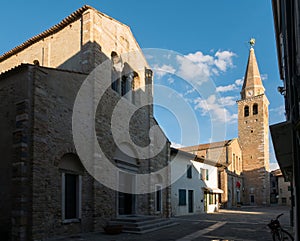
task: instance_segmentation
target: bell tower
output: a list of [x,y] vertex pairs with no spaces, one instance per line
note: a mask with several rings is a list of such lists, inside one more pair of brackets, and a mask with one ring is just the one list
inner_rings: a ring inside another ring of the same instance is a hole
[[270,201],[269,180],[269,132],[268,109],[269,102],[265,94],[265,90],[263,86],[254,50],[255,39],[250,39],[250,48],[247,66],[241,93],[241,99],[237,101],[238,107],[238,132],[239,142],[242,148],[243,168],[244,182],[243,199],[245,204],[256,205],[269,205]]

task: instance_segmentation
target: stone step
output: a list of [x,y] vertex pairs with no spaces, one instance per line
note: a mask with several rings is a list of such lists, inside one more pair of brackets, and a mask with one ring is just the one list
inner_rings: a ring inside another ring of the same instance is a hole
[[156,220],[161,219],[160,217],[152,216],[148,216],[142,215],[144,216],[140,215],[142,216],[134,215],[136,216],[131,215],[129,216],[122,216],[114,219],[111,221],[121,221],[130,222],[134,223],[139,222],[151,220]]
[[155,223],[160,222],[160,219],[155,219],[139,221],[131,221],[133,220],[128,221],[120,219],[120,221],[118,218],[117,220],[113,220],[108,222],[109,225],[117,225],[121,224],[122,225],[125,227],[135,227],[149,225]]
[[172,222],[168,223],[170,224],[165,224],[160,226],[156,226],[151,228],[147,227],[149,228],[142,230],[136,230],[138,231],[133,230],[129,230],[129,231],[125,229],[124,231],[123,229],[123,232],[138,234],[143,234],[151,232],[165,228],[171,227],[177,225],[178,225],[178,223]]
[[117,218],[108,222],[109,225],[123,225],[123,232],[141,234],[149,232],[168,227],[178,224],[176,223],[175,223],[169,219],[165,218],[161,218],[152,216],[127,216],[123,217]]

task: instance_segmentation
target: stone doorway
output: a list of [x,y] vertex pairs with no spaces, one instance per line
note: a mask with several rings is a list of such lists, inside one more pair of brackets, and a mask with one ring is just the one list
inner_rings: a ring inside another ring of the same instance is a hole
[[134,157],[136,156],[133,150],[129,145],[123,144],[121,147],[125,152],[118,148],[116,150],[114,159],[117,167],[119,168],[118,177],[118,182],[119,188],[117,194],[117,205],[116,209],[117,213],[117,216],[122,215],[137,215],[137,196],[135,195],[136,189],[136,174],[138,173],[139,167],[137,161]]
[[126,192],[118,192],[118,215],[131,215],[136,214],[136,195],[134,194],[135,186],[135,178],[132,174],[120,171],[119,174],[119,184],[120,190],[124,190]]

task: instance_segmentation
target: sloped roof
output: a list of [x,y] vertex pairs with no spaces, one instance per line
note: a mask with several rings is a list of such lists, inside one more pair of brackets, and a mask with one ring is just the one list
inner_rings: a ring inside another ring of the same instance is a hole
[[249,54],[246,72],[245,74],[245,78],[242,89],[244,89],[248,87],[261,86],[263,86],[256,58],[254,50],[254,48],[251,48]]
[[[182,149],[182,148],[179,149],[171,147],[171,156],[176,156],[177,154],[185,156],[188,158],[193,159],[193,161],[199,162],[200,163],[204,163],[212,166],[219,167],[225,167],[227,166],[219,162],[217,162],[213,160],[198,156],[199,155],[191,154],[190,152],[183,150]],[[172,157],[171,158],[172,160]]]
[[278,169],[271,171],[271,174],[274,176],[283,176],[281,169]]
[[84,5],[84,6],[80,8],[74,12],[57,24],[48,29],[41,33],[29,39],[18,46],[14,48],[0,56],[0,62],[21,51],[33,44],[61,30],[67,26],[81,17],[83,13],[89,9],[91,9],[95,11],[105,17],[115,21],[124,26],[128,28],[130,28],[128,26],[120,22],[105,14],[100,12],[96,9],[88,5]]
[[235,140],[233,139],[229,139],[231,140],[228,140],[216,142],[209,143],[203,144],[192,146],[191,146],[180,148],[178,149],[189,152],[193,151],[197,151],[210,149],[222,147],[229,145],[231,141]]

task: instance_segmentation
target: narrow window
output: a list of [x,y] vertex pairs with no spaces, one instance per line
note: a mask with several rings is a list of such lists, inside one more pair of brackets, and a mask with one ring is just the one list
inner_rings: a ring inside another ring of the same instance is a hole
[[121,88],[121,73],[123,70],[124,65],[121,58],[118,55],[115,51],[113,51],[111,52],[112,70],[112,75],[111,73],[112,81],[111,88],[115,91],[120,94]]
[[187,165],[187,178],[191,179],[192,177],[192,165]]
[[126,77],[123,76],[122,78],[121,87],[121,96],[124,96],[128,91],[127,84],[128,86]]
[[80,213],[81,193],[80,195],[81,189],[81,176],[73,174],[67,173],[63,173],[63,203],[64,220],[77,219],[81,218],[80,217]]
[[249,116],[249,106],[245,106],[244,109],[244,115],[245,117]]
[[186,190],[184,189],[179,189],[179,206],[185,206],[186,204]]
[[156,185],[155,187],[156,189],[156,193],[154,194],[156,194],[155,198],[156,202],[156,212],[161,212],[162,208],[162,192],[161,187],[160,185]]
[[235,154],[233,153],[232,164],[233,172],[235,169]]
[[253,115],[259,114],[258,113],[258,104],[255,103],[253,106]]
[[201,180],[204,180],[202,181],[206,180],[206,169],[201,168],[200,170],[200,174]]
[[208,182],[209,178],[209,171],[210,170],[206,169],[206,179]]

